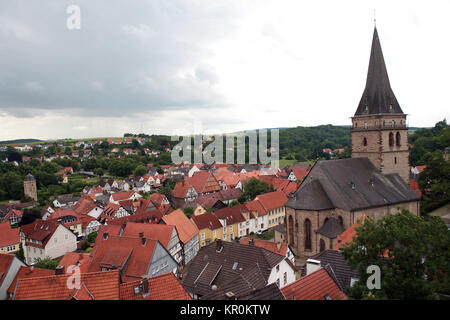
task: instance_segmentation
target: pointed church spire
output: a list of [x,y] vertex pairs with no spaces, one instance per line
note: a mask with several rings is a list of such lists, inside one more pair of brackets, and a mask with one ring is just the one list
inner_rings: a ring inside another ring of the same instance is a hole
[[403,114],[399,104],[391,88],[383,55],[379,38],[376,26],[375,25],[374,30],[368,72],[367,77],[366,86],[361,99],[357,110],[354,116],[360,116],[378,114]]

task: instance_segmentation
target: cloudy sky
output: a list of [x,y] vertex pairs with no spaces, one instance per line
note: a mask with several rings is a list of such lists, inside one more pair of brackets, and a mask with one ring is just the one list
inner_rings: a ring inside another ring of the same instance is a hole
[[[126,132],[139,133],[173,134],[182,129],[188,132],[231,132],[248,129],[332,124],[339,125],[350,124],[364,88],[376,11],[377,26],[392,87],[404,112],[409,114],[409,126],[431,126],[445,117],[450,118],[449,80],[450,68],[450,1],[385,1],[185,0],[70,0],[1,0],[0,8],[0,140],[23,138],[73,138],[121,136]],[[67,29],[67,7],[73,3],[81,9],[81,29],[73,30]]]

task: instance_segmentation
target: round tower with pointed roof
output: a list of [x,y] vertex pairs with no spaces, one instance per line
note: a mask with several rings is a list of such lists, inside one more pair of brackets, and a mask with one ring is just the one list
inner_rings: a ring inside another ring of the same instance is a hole
[[30,174],[27,174],[24,180],[24,195],[34,200],[35,201],[37,201],[37,192],[36,181],[33,175],[29,173]]
[[370,159],[375,166],[384,174],[397,173],[408,183],[409,181],[409,160],[408,137],[408,130],[406,122],[406,114],[404,114],[396,98],[390,84],[378,34],[375,26],[373,38],[367,77],[366,86],[355,114],[352,118],[352,128],[351,132],[352,150],[352,158],[358,158],[365,157]]

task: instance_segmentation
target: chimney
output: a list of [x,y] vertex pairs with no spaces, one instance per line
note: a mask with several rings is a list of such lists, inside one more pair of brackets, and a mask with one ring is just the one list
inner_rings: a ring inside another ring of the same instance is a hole
[[307,275],[321,268],[320,261],[312,259],[308,259],[306,262],[306,273]]
[[150,293],[149,287],[148,278],[147,276],[144,276],[142,282],[141,280],[142,288],[142,293],[144,297],[148,296]]
[[108,232],[104,232],[106,233],[103,233],[103,239],[106,240],[108,239]]
[[65,269],[64,266],[58,266],[55,270],[55,275],[63,275],[65,273]]
[[255,239],[251,238],[249,240],[249,245],[254,245],[254,240]]
[[141,237],[142,246],[145,246],[146,244],[146,238],[145,237]]
[[216,242],[216,252],[221,252],[221,251],[223,247],[222,241],[221,239],[217,239]]

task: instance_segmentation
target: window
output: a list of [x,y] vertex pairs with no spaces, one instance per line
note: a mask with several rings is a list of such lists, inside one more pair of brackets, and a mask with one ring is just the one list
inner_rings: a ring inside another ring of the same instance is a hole
[[54,239],[54,243],[57,243],[57,238],[55,237]]
[[311,223],[309,219],[306,219],[304,223],[305,235],[305,249],[310,250],[311,250]]
[[397,164],[397,157],[394,157],[394,163]]
[[324,251],[325,249],[325,241],[322,239],[320,239],[320,252]]
[[399,132],[397,132],[396,135],[396,144],[397,146],[401,146],[401,136]]
[[233,226],[230,226],[229,229],[230,232],[234,231],[233,230]]
[[202,233],[201,235],[201,239],[204,240],[205,238],[205,233]]
[[140,294],[140,290],[139,286],[134,286],[133,289],[134,289],[134,293],[136,296]]
[[276,281],[278,287],[280,287],[280,281],[281,280],[277,279],[277,283]]
[[236,270],[237,266],[238,266],[238,262],[234,262],[232,269],[232,270]]
[[276,272],[279,272],[279,268],[280,269],[278,264],[276,267]]
[[390,147],[394,146],[394,137],[392,132],[390,132],[389,135],[389,145]]
[[363,139],[363,145],[366,146],[367,146],[367,140],[365,136]]
[[287,272],[285,272],[283,276],[283,281],[285,282],[283,282],[285,286],[287,283]]
[[66,241],[68,238],[68,234],[66,234],[65,237]]
[[213,237],[216,237],[216,231],[214,229],[213,233]]

